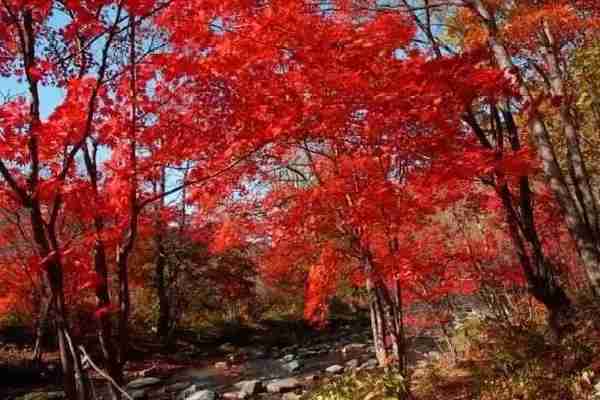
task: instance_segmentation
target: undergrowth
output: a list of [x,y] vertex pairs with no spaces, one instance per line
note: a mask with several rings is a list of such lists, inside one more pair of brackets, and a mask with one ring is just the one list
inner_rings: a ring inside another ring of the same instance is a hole
[[406,382],[400,374],[388,373],[381,371],[365,371],[363,372],[343,375],[324,385],[307,395],[304,400],[354,400],[358,399],[365,400],[390,400],[407,399]]
[[560,340],[553,339],[542,317],[515,322],[491,320],[479,315],[473,314],[460,324],[454,335],[463,342],[459,354],[453,359],[446,353],[437,359],[422,364],[413,375],[414,391],[418,399],[450,399],[511,400],[519,399],[528,400],[588,400],[594,398],[596,380],[600,378],[600,363],[597,357],[600,350],[599,331],[592,320],[598,312],[597,306],[588,305],[579,309],[573,320],[573,329]]
[[418,362],[410,371],[410,397],[407,397],[406,382],[399,376],[378,371],[350,373],[320,387],[306,396],[305,400],[386,400],[390,399],[443,400],[473,399],[484,400],[589,400],[600,399],[600,333],[596,321],[600,308],[596,305],[588,303],[579,306],[572,319],[572,328],[560,341],[550,334],[543,312],[528,312],[527,316],[517,315],[510,321],[493,319],[474,313],[465,318],[456,326],[450,341],[454,345],[454,349]]

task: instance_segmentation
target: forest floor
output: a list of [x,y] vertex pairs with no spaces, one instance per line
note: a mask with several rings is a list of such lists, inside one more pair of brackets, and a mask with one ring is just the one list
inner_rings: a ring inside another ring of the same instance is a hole
[[[150,377],[158,379],[160,383],[146,391],[152,399],[175,398],[167,388],[179,389],[193,384],[223,393],[234,390],[234,385],[240,381],[256,379],[264,382],[293,377],[302,380],[305,389],[313,383],[307,377],[321,375],[326,368],[352,360],[352,363],[363,364],[372,359],[368,320],[357,319],[353,320],[334,320],[325,331],[317,331],[309,328],[299,321],[266,321],[253,327],[241,326],[230,326],[215,332],[180,332],[171,347],[166,349],[159,345],[156,340],[143,336],[134,337],[126,369],[126,382]],[[57,352],[45,351],[43,367],[33,366],[31,362],[30,337],[16,334],[17,330],[11,332],[0,332],[0,375],[4,383],[0,387],[0,399],[18,398],[30,393],[49,393],[60,391],[59,363]],[[103,387],[100,376],[90,373],[97,386]]]
[[[453,327],[449,341],[443,344],[439,337],[422,335],[409,337],[410,384],[396,374],[388,374],[376,367],[368,320],[335,320],[325,331],[315,331],[296,321],[267,321],[251,327],[240,326],[199,333],[180,332],[171,349],[165,349],[146,336],[135,337],[126,370],[127,391],[136,399],[161,400],[199,399],[210,400],[214,397],[192,397],[209,393],[228,400],[242,399],[240,386],[247,382],[260,382],[250,398],[265,400],[374,400],[403,399],[403,390],[410,386],[411,400],[450,400],[469,399],[492,400],[594,400],[600,398],[600,328],[596,321],[600,311],[598,306],[579,307],[569,332],[560,340],[551,339],[542,313],[535,318],[507,321],[497,321],[474,314]],[[30,355],[26,339],[7,341],[0,331],[0,399],[49,400],[60,388],[56,353],[45,353],[45,370],[29,368],[27,360]],[[105,386],[99,376],[92,374],[100,398]],[[22,397],[29,393],[45,393],[47,397]]]
[[559,338],[552,333],[547,324],[545,312],[538,307],[534,312],[516,312],[510,319],[496,319],[484,314],[472,313],[453,326],[444,351],[431,353],[419,360],[414,360],[409,369],[409,382],[381,371],[349,372],[334,382],[320,386],[306,395],[303,400],[386,400],[390,399],[437,400],[600,400],[600,316],[600,304],[583,301],[574,306],[568,325]]

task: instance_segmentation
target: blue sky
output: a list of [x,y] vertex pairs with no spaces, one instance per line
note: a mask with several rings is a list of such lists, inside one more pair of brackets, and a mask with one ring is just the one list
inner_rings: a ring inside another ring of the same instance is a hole
[[[41,100],[40,110],[42,119],[46,119],[58,105],[62,103],[65,94],[62,89],[52,86],[47,86],[39,85],[40,96]],[[12,78],[0,77],[0,96],[5,97],[24,96],[28,96],[28,90],[26,84],[18,82],[16,79]]]

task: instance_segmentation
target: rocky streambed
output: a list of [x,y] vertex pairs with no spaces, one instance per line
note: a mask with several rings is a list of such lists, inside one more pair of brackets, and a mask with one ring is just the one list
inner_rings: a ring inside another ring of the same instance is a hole
[[371,344],[366,341],[343,341],[335,343],[325,343],[308,346],[291,346],[266,350],[258,348],[245,348],[237,349],[227,343],[220,348],[228,353],[203,366],[185,368],[166,378],[144,377],[133,380],[126,387],[132,398],[140,399],[213,400],[219,398],[234,400],[254,397],[295,399],[317,382],[348,370],[374,369],[376,365]]
[[[316,337],[301,344],[278,346],[263,344],[252,344],[241,347],[230,343],[224,343],[186,357],[189,361],[167,373],[156,373],[151,370],[141,374],[131,371],[125,390],[133,399],[163,400],[199,400],[260,398],[265,400],[276,399],[294,400],[315,385],[345,371],[371,369],[377,367],[372,345],[368,331],[357,332],[354,328],[349,326],[338,330],[335,334],[324,337]],[[61,391],[44,392],[40,391],[12,398],[26,400],[36,400],[59,399],[65,396]],[[100,399],[104,397],[103,389],[99,391],[96,396]],[[97,387],[104,387],[98,382]]]

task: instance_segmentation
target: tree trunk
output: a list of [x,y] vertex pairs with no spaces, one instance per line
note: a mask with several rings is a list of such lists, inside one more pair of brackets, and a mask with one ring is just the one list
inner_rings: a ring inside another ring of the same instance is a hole
[[392,297],[384,281],[374,275],[377,273],[374,271],[369,257],[367,257],[365,268],[367,275],[367,279],[366,284],[369,298],[370,310],[371,324],[376,357],[380,366],[388,370],[392,370],[405,373],[406,371],[404,326],[402,320],[402,311],[400,308],[401,302],[397,300],[396,296],[400,297],[399,286],[396,289],[396,291]]
[[[95,290],[96,298],[97,334],[105,368],[110,377],[119,385],[122,383],[122,370],[115,347],[113,336],[113,327],[110,314],[112,306],[110,297],[108,273],[108,263],[106,253],[106,247],[102,238],[104,234],[104,218],[97,214],[94,218],[94,227],[96,236],[96,240],[94,244],[94,268],[98,281]],[[98,176],[96,160],[90,154],[87,145],[83,147],[83,152],[86,168],[94,193],[95,200],[98,201]],[[108,392],[112,400],[119,400],[122,394],[108,381]]]
[[467,0],[467,4],[472,5],[483,21],[488,32],[488,42],[492,50],[498,66],[506,71],[514,71],[517,85],[524,101],[530,104],[529,125],[529,130],[534,140],[544,173],[564,216],[566,224],[578,250],[579,256],[594,294],[600,297],[600,259],[599,242],[595,232],[586,223],[579,211],[578,204],[572,197],[565,178],[560,168],[547,128],[539,111],[535,106],[535,102],[523,80],[518,70],[514,65],[506,48],[501,42],[499,38],[494,17],[488,10],[481,0]]
[[117,262],[117,266],[119,281],[119,363],[122,368],[127,360],[127,355],[129,348],[129,329],[130,297],[128,281],[128,256],[129,252],[125,249],[120,249],[118,253]]
[[162,344],[166,345],[168,341],[171,323],[170,314],[170,304],[165,274],[166,262],[164,251],[165,251],[162,241],[162,236],[159,232],[156,237],[156,242],[155,275],[156,285],[159,307],[159,312],[157,324],[157,335]]
[[370,313],[371,325],[376,357],[380,367],[387,367],[389,357],[385,343],[385,326],[383,322],[384,317],[374,284],[371,278],[367,278],[367,288],[369,299]]
[[[171,307],[169,295],[169,286],[167,282],[166,271],[167,266],[166,253],[164,242],[165,229],[161,217],[161,212],[164,206],[164,197],[161,197],[157,204],[155,227],[156,233],[154,238],[155,258],[155,284],[157,292],[158,302],[159,307],[157,325],[157,337],[163,345],[167,345],[170,337],[171,319]],[[161,195],[165,193],[166,185],[166,175],[164,166],[160,171],[160,178],[157,187],[155,187],[155,193]]]
[[555,269],[543,254],[539,241],[529,238],[533,248],[533,257],[529,255],[525,244],[519,230],[518,217],[512,203],[508,187],[505,185],[499,189],[503,205],[507,215],[507,220],[510,236],[514,246],[528,283],[529,292],[549,310],[549,325],[558,336],[561,336],[567,323],[571,309],[571,302],[562,288],[556,280],[554,272]]
[[46,283],[43,281],[43,288],[41,296],[41,303],[40,312],[37,319],[35,334],[35,339],[34,348],[32,356],[32,361],[36,364],[40,364],[42,359],[43,349],[43,340],[45,335],[48,330],[48,326],[50,317],[50,313],[53,301],[52,296]]
[[549,80],[552,88],[552,95],[560,101],[559,114],[567,144],[567,161],[576,199],[580,206],[582,217],[589,230],[597,237],[598,233],[598,218],[597,199],[592,188],[586,164],[580,147],[580,135],[573,118],[561,70],[559,57],[554,37],[548,23],[544,21],[543,35],[545,43],[542,50],[548,69]]
[[[509,187],[505,182],[505,178],[501,171],[496,171],[493,186],[503,206],[505,212],[511,240],[527,281],[530,293],[539,301],[544,304],[552,316],[566,316],[570,310],[571,302],[555,277],[556,269],[546,257],[535,225],[531,191],[528,176],[521,176],[519,180],[518,213]],[[472,113],[467,114],[466,120],[471,126],[482,145],[486,148],[495,151],[499,159],[503,158],[504,136],[505,129],[507,133],[511,150],[515,152],[519,151],[521,147],[517,128],[512,115],[508,107],[502,111],[502,120],[495,105],[491,106],[493,121],[492,130],[495,136],[494,143],[488,139]],[[563,330],[553,321],[565,321],[563,317],[550,319],[550,326],[558,333]]]
[[52,292],[55,318],[59,351],[63,374],[63,382],[66,395],[69,400],[89,400],[88,386],[85,382],[85,378],[81,366],[81,360],[78,353],[71,350],[76,347],[72,342],[67,321],[64,294],[62,286],[62,275],[61,266],[56,262],[50,262],[47,268],[47,272],[49,279]]
[[[97,330],[97,334],[103,358],[105,368],[109,376],[118,384],[122,385],[122,367],[118,361],[112,334],[112,325],[110,313],[111,303],[108,284],[108,273],[107,262],[104,243],[99,239],[95,242],[94,253],[94,263],[95,271],[99,281],[96,287],[96,308],[98,312]],[[121,393],[109,382],[107,386],[111,399],[118,400],[121,398]],[[98,235],[102,231],[100,223]]]
[[[60,258],[60,249],[53,240],[52,232],[47,236],[39,202],[36,198],[32,198],[29,205],[32,230],[34,239],[40,256],[45,262],[45,276],[52,300],[51,305],[54,312],[60,358],[63,374],[63,382],[66,395],[69,400],[88,400],[87,386],[81,368],[81,362],[78,352],[72,353],[69,346],[70,336],[64,297],[62,264]],[[54,245],[51,249],[51,241]]]

